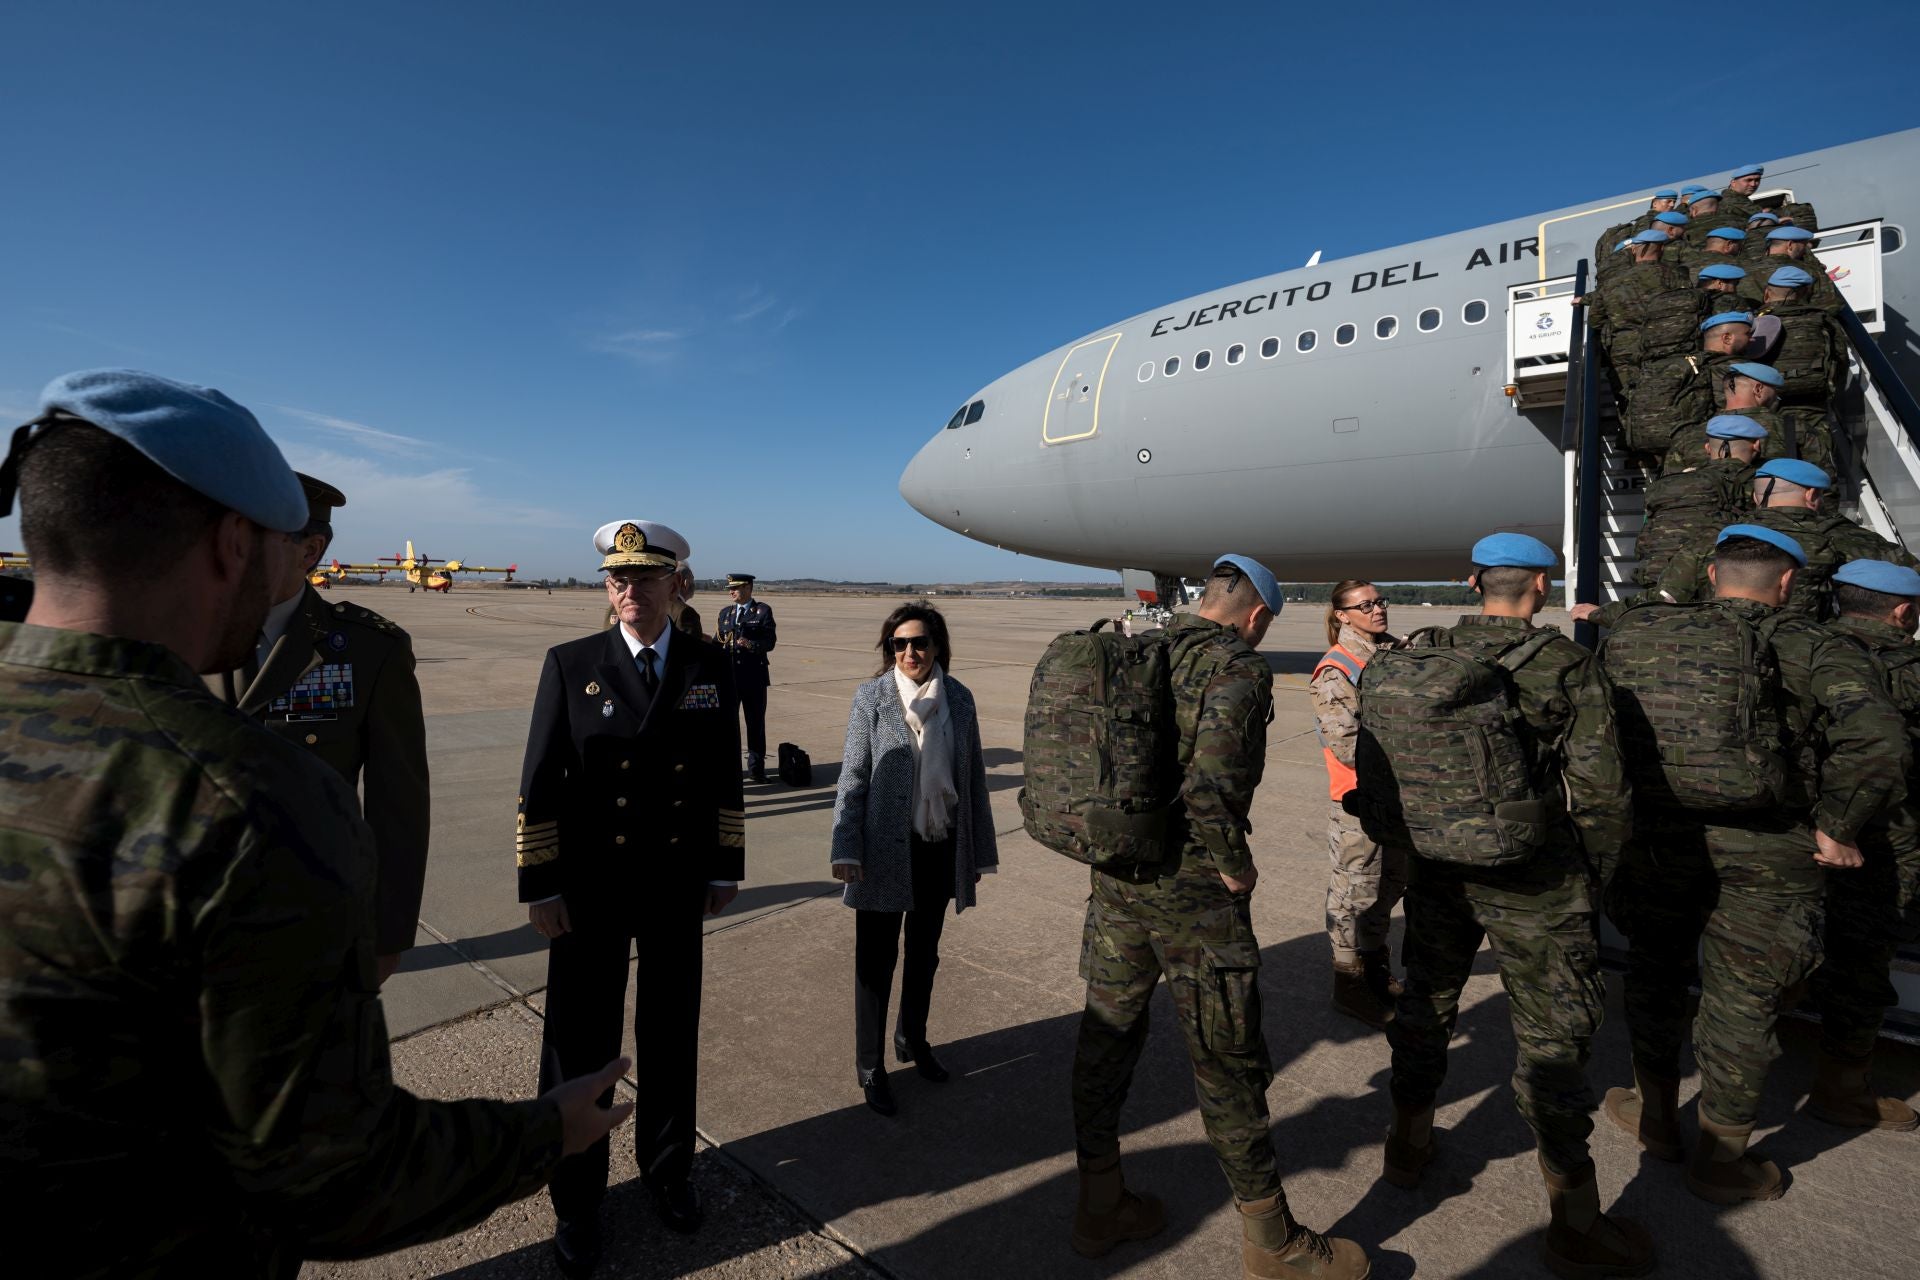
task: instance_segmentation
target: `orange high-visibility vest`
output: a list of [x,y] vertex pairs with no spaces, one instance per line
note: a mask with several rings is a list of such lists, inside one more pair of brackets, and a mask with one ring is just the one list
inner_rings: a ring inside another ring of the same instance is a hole
[[[1337,803],[1358,786],[1355,768],[1341,762],[1327,744],[1316,722],[1316,736],[1320,738],[1329,780],[1330,799]],[[1329,668],[1336,668],[1352,684],[1356,685],[1365,662],[1342,645],[1337,644],[1323,656],[1310,675],[1310,682],[1317,679],[1320,673]]]

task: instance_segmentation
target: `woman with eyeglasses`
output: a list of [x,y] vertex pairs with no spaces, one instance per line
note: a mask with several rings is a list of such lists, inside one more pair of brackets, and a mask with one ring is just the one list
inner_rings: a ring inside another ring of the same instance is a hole
[[869,1108],[889,1117],[897,1112],[883,1060],[888,998],[904,925],[906,955],[893,1047],[900,1062],[913,1064],[922,1077],[937,1084],[949,1078],[928,1044],[927,1022],[939,942],[949,901],[956,914],[975,903],[975,887],[982,873],[997,870],[997,850],[974,698],[948,671],[952,653],[944,617],[931,605],[919,601],[895,608],[880,627],[880,672],[855,691],[841,767],[832,836],[832,875],[845,884],[844,902],[855,910],[855,1013],[857,1077]]
[[1381,592],[1370,582],[1344,579],[1333,587],[1326,619],[1329,649],[1312,672],[1310,688],[1329,781],[1329,842],[1332,870],[1326,906],[1326,923],[1333,950],[1333,1007],[1375,1028],[1385,1028],[1401,988],[1393,976],[1386,948],[1392,911],[1405,889],[1405,852],[1381,847],[1366,836],[1358,818],[1346,812],[1342,800],[1356,787],[1354,756],[1358,730],[1358,684],[1362,670],[1375,651],[1397,643],[1388,630],[1388,605]]

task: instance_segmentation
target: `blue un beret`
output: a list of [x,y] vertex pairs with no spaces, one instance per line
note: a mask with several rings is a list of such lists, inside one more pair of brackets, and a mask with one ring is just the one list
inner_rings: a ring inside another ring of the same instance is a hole
[[1834,573],[1833,580],[1877,592],[1904,597],[1920,597],[1920,573],[1910,567],[1872,559],[1857,559],[1848,562]]
[[1752,418],[1737,414],[1721,414],[1709,419],[1705,429],[1708,437],[1718,439],[1763,440],[1768,434],[1764,426]]
[[1726,312],[1710,317],[1700,324],[1699,328],[1703,332],[1722,324],[1731,323],[1752,324],[1753,318],[1751,314],[1743,312]]
[[1730,176],[1732,180],[1747,176],[1764,175],[1764,166],[1756,164],[1736,169]]
[[1758,222],[1778,223],[1780,219],[1778,215],[1770,210],[1759,209],[1749,217],[1749,227]]
[[1654,215],[1654,221],[1668,225],[1685,226],[1691,221],[1687,215],[1676,211],[1667,211]]
[[1805,554],[1799,543],[1789,536],[1759,525],[1747,524],[1734,524],[1724,528],[1716,539],[1716,545],[1734,537],[1748,537],[1773,545],[1791,556],[1799,566],[1804,567],[1807,562]]
[[1812,283],[1814,277],[1804,269],[1794,266],[1785,266],[1774,271],[1769,277],[1767,283],[1779,287],[1801,287]]
[[1240,554],[1227,554],[1219,557],[1214,563],[1215,569],[1224,564],[1229,564],[1238,569],[1255,589],[1271,612],[1277,616],[1282,610],[1284,599],[1278,583],[1272,572],[1258,561]]
[[1690,196],[1711,191],[1712,189],[1697,183],[1683,185],[1681,189],[1681,195]]
[[1504,567],[1517,567],[1537,569],[1552,569],[1557,563],[1556,553],[1539,539],[1519,533],[1503,532],[1482,537],[1474,546],[1471,553],[1471,562],[1481,568]]
[[1814,234],[1799,226],[1786,226],[1769,232],[1766,238],[1769,241],[1810,241],[1815,238]]
[[1677,190],[1669,188],[1664,188],[1656,191],[1653,195],[1652,199],[1678,199],[1679,194]]
[[1638,233],[1628,241],[1621,243],[1647,243],[1664,245],[1670,243],[1669,237],[1663,232],[1657,229],[1649,228]]
[[1746,234],[1744,230],[1730,227],[1721,227],[1706,232],[1707,238],[1718,238],[1736,241],[1744,241]]
[[1710,279],[1738,280],[1744,278],[1746,273],[1742,267],[1725,263],[1718,263],[1702,268],[1699,274],[1701,278]]
[[41,394],[41,414],[61,413],[86,422],[124,441],[187,487],[271,530],[300,532],[308,523],[309,505],[302,486],[279,449],[251,412],[220,392],[137,371],[121,369],[95,369],[70,373],[52,380]]
[[1729,365],[1730,371],[1778,389],[1784,386],[1784,376],[1769,365],[1757,362],[1734,362]]
[[1774,478],[1810,489],[1829,489],[1832,485],[1832,478],[1826,471],[1814,464],[1800,459],[1782,458],[1769,461],[1758,469],[1755,476]]

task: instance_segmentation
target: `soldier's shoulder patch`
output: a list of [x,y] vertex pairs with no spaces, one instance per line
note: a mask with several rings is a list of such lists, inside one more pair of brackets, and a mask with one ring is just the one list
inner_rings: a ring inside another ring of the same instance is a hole
[[721,701],[717,685],[712,683],[696,683],[689,687],[680,705],[681,710],[721,710]]

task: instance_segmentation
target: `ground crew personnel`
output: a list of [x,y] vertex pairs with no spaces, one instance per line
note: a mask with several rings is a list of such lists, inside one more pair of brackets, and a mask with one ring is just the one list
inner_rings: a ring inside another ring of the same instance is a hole
[[1728,184],[1720,193],[1719,215],[1725,220],[1745,223],[1759,208],[1753,204],[1751,197],[1758,188],[1764,174],[1764,165],[1751,165],[1743,168],[1732,175]]
[[1827,310],[1837,312],[1842,299],[1837,286],[1832,281],[1829,268],[1812,251],[1813,231],[1799,226],[1782,226],[1766,235],[1764,266],[1756,269],[1756,274],[1764,277],[1769,269],[1782,265],[1795,265],[1806,271],[1812,278],[1807,297],[1810,302]]
[[[1778,1198],[1785,1188],[1777,1165],[1747,1153],[1766,1073],[1780,1051],[1775,1026],[1788,991],[1811,971],[1818,952],[1824,868],[1860,867],[1859,834],[1903,794],[1909,759],[1905,727],[1861,646],[1781,608],[1806,557],[1792,537],[1756,524],[1735,524],[1721,532],[1711,568],[1714,609],[1752,630],[1778,666],[1778,703],[1761,709],[1772,723],[1756,745],[1771,745],[1785,764],[1775,803],[1749,811],[1704,811],[1641,805],[1634,842],[1608,891],[1607,912],[1630,940],[1625,992],[1636,1086],[1609,1090],[1602,1108],[1609,1118],[1659,1159],[1676,1162],[1685,1155],[1676,1119],[1680,1051],[1687,1032],[1688,981],[1705,940],[1693,1037],[1701,1077],[1700,1140],[1685,1176],[1689,1190],[1718,1205]],[[1672,697],[1696,696],[1701,677],[1664,652],[1655,656]],[[1627,681],[1614,648],[1634,625],[1628,618],[1608,641],[1607,663],[1617,680]],[[1660,755],[1651,728],[1625,744],[1637,760]],[[1628,708],[1622,723],[1646,723],[1649,712]]]
[[1363,668],[1376,649],[1397,643],[1389,632],[1387,600],[1372,583],[1348,579],[1335,585],[1330,595],[1326,624],[1330,647],[1309,678],[1317,730],[1329,778],[1329,846],[1332,868],[1324,916],[1333,954],[1333,1008],[1377,1028],[1385,1027],[1401,989],[1392,972],[1387,943],[1392,911],[1405,889],[1405,850],[1387,849],[1367,836],[1359,820],[1342,803],[1355,786],[1354,749],[1357,736],[1358,682]]
[[[1436,1155],[1431,1124],[1462,990],[1482,941],[1489,940],[1509,998],[1518,1059],[1513,1079],[1517,1107],[1534,1132],[1552,1214],[1544,1244],[1551,1266],[1565,1274],[1639,1274],[1652,1265],[1651,1240],[1635,1222],[1601,1214],[1588,1140],[1594,1103],[1584,1070],[1606,999],[1593,920],[1600,881],[1630,831],[1630,799],[1614,732],[1610,691],[1591,653],[1558,634],[1509,673],[1535,778],[1550,780],[1561,811],[1546,818],[1541,845],[1523,859],[1490,866],[1410,856],[1403,947],[1404,989],[1387,1033],[1392,1049],[1391,1092],[1393,1116],[1384,1150],[1383,1177],[1395,1186],[1415,1187]],[[1482,539],[1472,548],[1473,585],[1483,597],[1480,615],[1462,618],[1445,636],[1445,646],[1493,662],[1539,631],[1531,620],[1548,599],[1555,553],[1537,538],[1501,532]],[[1362,768],[1360,793],[1399,787],[1394,777],[1375,778]]]
[[753,598],[754,574],[731,573],[726,583],[732,602],[720,611],[717,629],[719,643],[728,651],[746,727],[747,769],[753,783],[766,783],[765,759],[766,751],[765,717],[770,679],[768,655],[775,647],[777,639],[775,619],[770,606]]
[[0,626],[0,931],[0,1164],[14,1221],[43,1226],[39,1271],[69,1276],[295,1276],[304,1257],[353,1258],[456,1233],[545,1183],[563,1151],[581,1150],[627,1114],[595,1105],[627,1065],[600,1060],[584,1078],[536,1101],[422,1101],[393,1085],[370,926],[375,872],[373,842],[340,775],[220,702],[201,680],[247,659],[310,510],[299,483],[252,414],[219,392],[117,368],[73,373],[52,381],[0,470],[0,515],[10,510],[17,480],[23,536],[39,580],[29,621]]
[[[647,536],[638,520],[603,526],[594,538],[610,604],[620,611],[621,625],[549,649],[536,693],[523,768],[516,839],[518,894],[534,927],[550,944],[542,1080],[569,1078],[622,1039],[622,1012],[633,948],[639,950],[633,1032],[643,1050],[636,1072],[636,1156],[643,1183],[664,1226],[683,1234],[698,1230],[704,1211],[689,1178],[694,1146],[704,917],[724,911],[744,874],[744,813],[738,763],[738,723],[729,665],[718,648],[680,636],[666,619],[677,560]],[[552,1178],[556,1261],[569,1276],[590,1274],[601,1255],[599,1216],[609,1169],[609,1144],[603,1141],[561,1165]]]
[[[1898,1001],[1889,977],[1897,946],[1920,937],[1920,777],[1910,759],[1905,801],[1861,831],[1862,868],[1830,872],[1826,884],[1825,956],[1810,983],[1821,1013],[1821,1053],[1807,1109],[1821,1119],[1844,1127],[1910,1130],[1920,1127],[1920,1115],[1902,1100],[1878,1095],[1870,1085],[1869,1069],[1886,1008]],[[1838,618],[1827,627],[1858,642],[1870,654],[1907,726],[1909,745],[1920,732],[1920,648],[1913,635],[1920,618],[1920,571],[1876,560],[1853,560],[1833,575]]]
[[430,786],[422,701],[409,634],[384,617],[355,603],[327,603],[307,580],[332,541],[331,511],[347,501],[338,488],[297,472],[308,504],[307,522],[274,587],[276,603],[269,611],[257,645],[240,670],[221,673],[217,689],[228,703],[264,723],[276,736],[309,752],[338,771],[362,796],[364,817],[373,834],[378,864],[375,898],[374,941],[379,980],[383,985],[415,942],[429,846]]
[[1120,1114],[1147,1034],[1149,1003],[1164,971],[1192,1061],[1203,1125],[1234,1193],[1243,1224],[1243,1274],[1248,1277],[1365,1277],[1370,1269],[1363,1251],[1350,1241],[1322,1236],[1292,1219],[1277,1170],[1265,1094],[1274,1074],[1262,1030],[1259,945],[1249,911],[1257,873],[1249,843],[1249,810],[1264,769],[1267,727],[1272,714],[1272,670],[1256,649],[1284,600],[1273,574],[1251,558],[1230,554],[1217,560],[1196,614],[1178,613],[1167,629],[1184,819],[1162,862],[1142,865],[1126,876],[1094,870],[1082,945],[1082,974],[1088,984],[1072,1076],[1080,1190],[1072,1246],[1085,1257],[1101,1256],[1118,1241],[1151,1237],[1166,1224],[1160,1201],[1126,1189],[1120,1168]]

